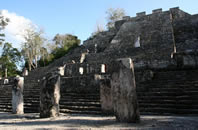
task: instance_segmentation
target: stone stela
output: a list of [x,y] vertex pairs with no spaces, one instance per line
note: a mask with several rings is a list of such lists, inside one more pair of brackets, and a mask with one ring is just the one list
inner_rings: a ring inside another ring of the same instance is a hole
[[42,118],[55,117],[59,116],[59,109],[60,91],[60,76],[63,75],[64,75],[64,67],[60,67],[56,70],[52,72],[47,74],[45,78],[44,76],[41,82],[41,86],[40,101],[40,117]]
[[23,114],[24,112],[24,108],[23,104],[24,106],[23,96],[24,82],[24,78],[22,77],[17,77],[15,78],[14,79],[14,84],[12,88],[12,113],[15,114]]

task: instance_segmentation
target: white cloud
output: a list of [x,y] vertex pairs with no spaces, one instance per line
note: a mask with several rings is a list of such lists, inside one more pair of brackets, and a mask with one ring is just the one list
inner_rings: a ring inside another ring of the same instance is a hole
[[24,34],[25,36],[25,30],[28,29],[32,29],[37,26],[33,24],[32,21],[22,16],[20,16],[15,13],[10,12],[7,10],[1,10],[1,14],[6,18],[9,18],[10,21],[9,22],[7,26],[6,26],[4,31],[6,36],[5,38],[7,42],[11,42],[12,43],[14,47],[20,48],[20,44],[25,41],[23,37]]

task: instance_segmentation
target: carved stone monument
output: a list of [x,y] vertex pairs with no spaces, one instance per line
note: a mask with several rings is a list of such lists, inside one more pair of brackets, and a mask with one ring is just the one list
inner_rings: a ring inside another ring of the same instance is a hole
[[113,104],[114,113],[116,117],[117,121],[122,122],[130,122],[134,123],[139,122],[140,118],[139,110],[138,105],[137,97],[136,92],[136,86],[135,82],[134,69],[132,61],[130,58],[125,58],[127,59],[120,59],[116,61],[113,64],[113,68],[111,78],[111,89]]
[[15,114],[23,114],[24,112],[23,103],[24,105],[23,96],[24,80],[24,78],[22,77],[16,77],[14,80],[14,84],[12,88],[12,113]]
[[63,75],[64,75],[64,67],[59,67],[58,69],[52,72],[47,74],[42,80],[41,83],[42,87],[41,85],[40,102],[40,117],[42,118],[55,117],[59,116],[59,109],[60,91],[60,76]]

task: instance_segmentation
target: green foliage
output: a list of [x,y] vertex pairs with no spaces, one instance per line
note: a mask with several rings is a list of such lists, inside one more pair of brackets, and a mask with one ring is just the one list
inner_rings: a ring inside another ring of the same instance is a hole
[[121,20],[124,15],[125,17],[125,13],[124,9],[120,8],[114,8],[116,9],[112,8],[109,8],[106,12],[107,16],[107,20],[108,24],[107,22],[107,28],[110,29],[114,28],[114,25],[116,21]]
[[[79,46],[80,42],[80,40],[76,37],[78,36],[74,36],[70,34],[60,35],[58,34],[54,37],[53,42],[54,40],[56,47],[50,52],[52,53],[41,57],[40,61],[39,59],[39,64],[40,66],[44,66],[49,64],[53,62],[54,60],[59,58],[67,54],[70,50],[75,48]],[[44,57],[46,58],[43,58]]]
[[21,53],[16,49],[18,48],[13,48],[11,43],[5,43],[3,47],[3,52],[0,58],[0,74],[1,76],[5,76],[5,72],[4,72],[7,67],[8,76],[17,76],[15,75],[19,74],[19,69],[18,71],[17,66],[21,60]]

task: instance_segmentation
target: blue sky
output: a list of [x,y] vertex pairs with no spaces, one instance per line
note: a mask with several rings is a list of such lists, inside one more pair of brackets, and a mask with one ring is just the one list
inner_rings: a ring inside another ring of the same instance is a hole
[[[91,34],[95,29],[97,23],[106,24],[106,16],[105,11],[109,8],[124,8],[128,16],[134,16],[138,12],[146,11],[148,15],[154,9],[163,8],[163,10],[167,10],[172,7],[176,7],[178,6],[183,10],[189,13],[194,14],[198,13],[198,0],[2,0],[0,4],[0,10],[6,10],[10,13],[14,13],[19,16],[22,16],[30,20],[35,24],[43,28],[44,28],[46,36],[51,40],[57,33],[61,34],[70,33],[78,36],[82,40],[86,40]],[[14,42],[16,41],[11,41]]]

